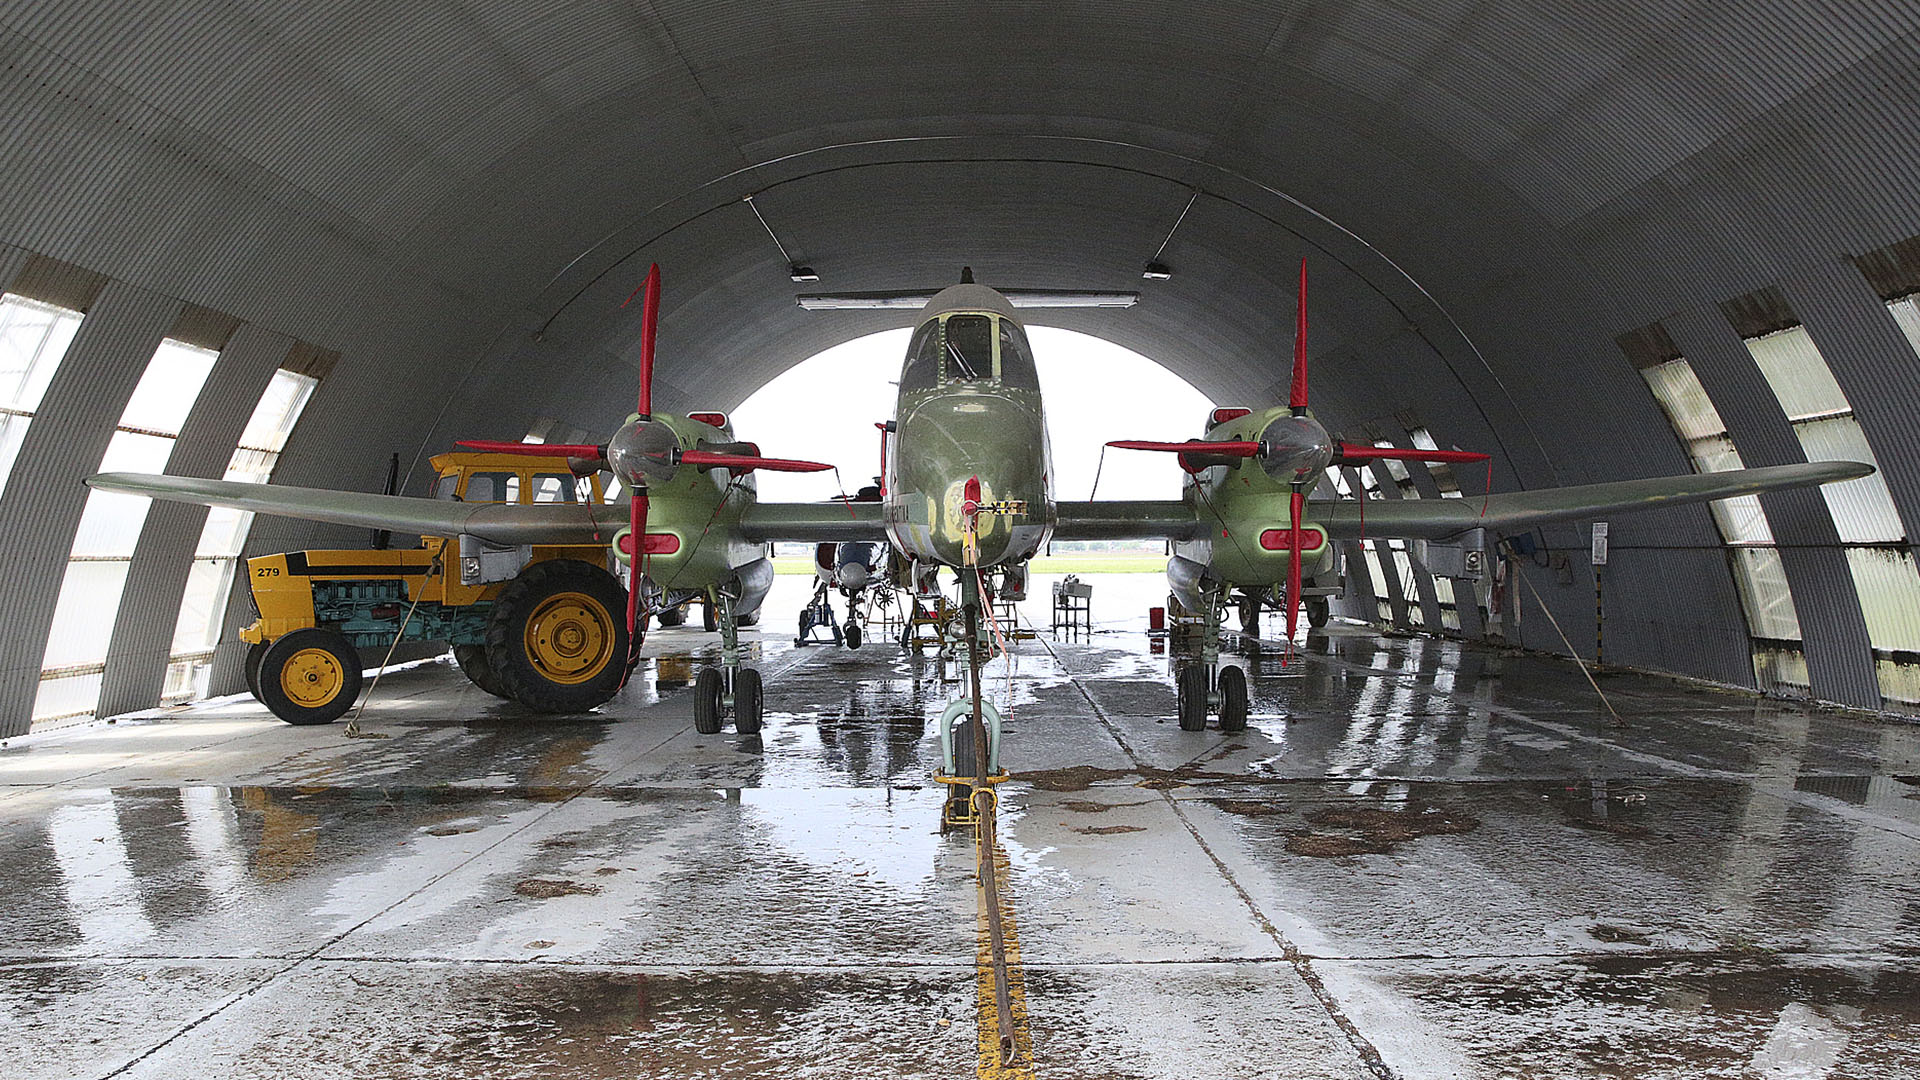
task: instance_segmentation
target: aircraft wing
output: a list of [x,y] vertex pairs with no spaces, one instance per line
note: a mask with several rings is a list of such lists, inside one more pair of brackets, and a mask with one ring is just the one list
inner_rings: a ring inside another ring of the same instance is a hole
[[1377,500],[1310,504],[1312,520],[1325,525],[1332,539],[1352,539],[1369,536],[1417,539],[1444,539],[1478,527],[1511,534],[1550,522],[1599,518],[1608,515],[1854,479],[1873,473],[1873,467],[1855,462],[1820,462],[1614,482],[1455,499]]
[[880,503],[835,501],[823,503],[756,503],[747,510],[739,526],[742,537],[751,541],[853,542],[886,540]]
[[497,545],[605,543],[627,523],[628,509],[623,503],[589,506],[577,502],[528,505],[477,503],[139,473],[103,473],[86,478],[88,486],[101,490],[341,525],[445,537],[470,534]]
[[1129,501],[1061,502],[1056,504],[1058,519],[1052,537],[1060,541],[1144,538],[1183,540],[1195,539],[1201,534],[1202,526],[1191,508],[1184,501]]

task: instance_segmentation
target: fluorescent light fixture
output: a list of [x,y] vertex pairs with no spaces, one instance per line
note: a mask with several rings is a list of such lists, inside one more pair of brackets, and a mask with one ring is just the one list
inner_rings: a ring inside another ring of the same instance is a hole
[[[1138,292],[1109,292],[1033,289],[998,290],[1014,308],[1130,308],[1140,300]],[[807,311],[894,309],[918,309],[925,306],[936,294],[930,291],[881,291],[835,294],[804,294],[797,297],[798,306]]]
[[810,283],[819,281],[819,275],[810,267],[796,264],[790,266],[790,279],[796,283]]
[[1170,279],[1172,271],[1169,267],[1156,261],[1150,261],[1144,266],[1141,277],[1146,280],[1162,281]]

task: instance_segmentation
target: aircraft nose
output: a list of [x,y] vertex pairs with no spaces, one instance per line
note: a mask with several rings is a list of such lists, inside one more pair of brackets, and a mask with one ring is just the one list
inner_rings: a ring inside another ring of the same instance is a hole
[[836,573],[838,583],[840,587],[849,590],[857,590],[866,586],[869,579],[868,571],[865,566],[855,563],[847,563],[838,567]]

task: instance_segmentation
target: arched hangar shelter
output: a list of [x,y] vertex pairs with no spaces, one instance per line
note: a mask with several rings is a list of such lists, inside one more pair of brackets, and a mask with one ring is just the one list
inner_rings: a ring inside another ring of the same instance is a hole
[[[377,490],[394,451],[412,480],[453,438],[605,434],[631,407],[639,305],[623,307],[651,262],[666,269],[660,395],[666,408],[731,407],[777,372],[824,347],[902,321],[898,312],[803,312],[796,292],[919,288],[948,283],[965,263],[988,285],[1140,291],[1134,308],[1051,312],[1042,321],[1100,335],[1166,363],[1223,404],[1283,399],[1297,261],[1312,266],[1316,411],[1350,441],[1487,449],[1497,490],[1831,458],[1876,462],[1876,478],[1613,522],[1605,576],[1607,660],[1858,706],[1910,709],[1920,697],[1920,586],[1910,545],[1920,514],[1920,307],[1919,9],[1904,3],[1197,2],[897,5],[475,0],[448,5],[62,2],[0,5],[0,279],[6,291],[0,354],[1,733],[238,687],[233,556],[338,538],[339,530],[90,495],[79,480],[104,466]],[[1486,628],[1471,586],[1432,576],[1384,541],[1356,555],[1348,614],[1476,636]],[[1586,651],[1594,582],[1583,525],[1537,533],[1514,567]],[[1379,465],[1340,481],[1391,498],[1476,492],[1482,478]],[[1548,624],[1530,620],[1525,644],[1565,651]]]

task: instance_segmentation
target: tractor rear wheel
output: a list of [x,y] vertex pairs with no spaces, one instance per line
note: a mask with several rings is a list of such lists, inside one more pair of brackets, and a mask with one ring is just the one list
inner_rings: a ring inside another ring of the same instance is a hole
[[493,696],[509,699],[513,696],[488,663],[485,646],[478,644],[457,644],[452,647],[452,653],[460,669],[476,687]]
[[271,642],[261,641],[250,646],[244,660],[244,673],[245,681],[251,695],[255,700],[264,704],[260,683],[260,670],[264,656]]
[[622,684],[629,638],[624,619],[626,594],[616,578],[598,566],[575,560],[550,560],[532,564],[502,589],[493,605],[486,633],[486,658],[489,667],[514,699],[536,711],[552,713],[584,712],[610,700]]

